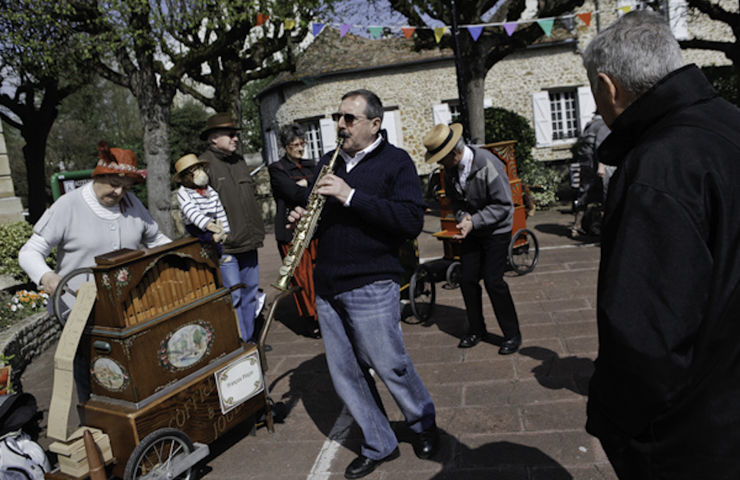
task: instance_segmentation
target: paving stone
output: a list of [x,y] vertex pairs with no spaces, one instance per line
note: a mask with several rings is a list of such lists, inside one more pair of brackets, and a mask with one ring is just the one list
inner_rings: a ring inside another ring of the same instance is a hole
[[549,403],[526,405],[522,407],[522,415],[524,422],[524,428],[528,431],[542,431],[576,429],[582,429],[586,422],[585,399],[576,399]]

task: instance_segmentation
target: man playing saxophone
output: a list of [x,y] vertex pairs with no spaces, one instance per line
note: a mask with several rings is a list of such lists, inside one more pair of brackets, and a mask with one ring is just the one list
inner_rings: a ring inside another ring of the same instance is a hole
[[[316,232],[319,240],[316,266],[314,274],[319,322],[323,337],[330,374],[336,391],[362,431],[363,439],[360,454],[345,470],[345,478],[360,478],[371,473],[379,464],[399,457],[398,442],[386,416],[370,370],[385,383],[410,427],[417,434],[413,446],[417,457],[427,460],[435,454],[439,443],[432,398],[419,377],[405,349],[400,326],[399,281],[402,270],[398,257],[400,244],[406,239],[415,238],[422,230],[425,205],[415,166],[406,152],[388,143],[379,133],[383,115],[382,103],[375,94],[367,90],[355,90],[344,95],[334,119],[337,123],[338,133],[344,140],[333,172],[316,181],[317,192],[327,198]],[[305,210],[296,208],[288,217],[294,225]],[[320,160],[317,171],[332,158],[331,152]]]

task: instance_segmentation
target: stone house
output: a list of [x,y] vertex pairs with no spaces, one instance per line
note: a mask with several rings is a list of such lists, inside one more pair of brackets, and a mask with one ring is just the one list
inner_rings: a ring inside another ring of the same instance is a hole
[[[352,89],[366,88],[378,93],[386,109],[383,125],[391,142],[407,150],[415,162],[421,176],[430,172],[431,166],[424,163],[423,136],[434,124],[453,120],[458,112],[458,94],[452,50],[414,51],[412,41],[404,38],[370,39],[349,34],[340,39],[339,31],[326,27],[299,58],[295,72],[282,74],[258,95],[264,142],[263,157],[268,163],[277,160],[281,154],[277,133],[279,126],[295,121],[305,127],[308,133],[307,155],[316,158],[335,146],[335,126],[329,115],[338,108],[341,94]],[[640,0],[587,0],[579,12],[594,12],[590,25],[575,17],[557,19],[551,36],[497,63],[488,73],[485,83],[485,106],[495,106],[514,111],[528,119],[535,130],[537,143],[533,150],[534,158],[541,161],[570,161],[570,148],[593,114],[594,105],[580,54],[598,30],[612,23],[622,11],[621,7],[642,8]],[[732,32],[725,24],[709,21],[706,17],[692,18],[687,14],[685,0],[665,0],[672,29],[679,40],[694,37],[719,40],[732,38]],[[704,50],[684,50],[684,60],[702,66],[729,64],[728,60],[719,52]],[[506,139],[485,139],[492,142]],[[729,11],[737,6],[728,4]]]

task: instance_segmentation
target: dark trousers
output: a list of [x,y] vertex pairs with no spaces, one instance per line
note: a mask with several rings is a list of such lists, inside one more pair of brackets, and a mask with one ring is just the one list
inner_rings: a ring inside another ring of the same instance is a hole
[[485,237],[469,236],[462,241],[460,250],[462,273],[460,286],[466,308],[469,325],[468,333],[484,335],[486,328],[482,310],[482,290],[480,284],[482,278],[504,338],[508,339],[520,334],[518,320],[514,304],[507,283],[503,280],[509,243],[511,236],[509,232]]

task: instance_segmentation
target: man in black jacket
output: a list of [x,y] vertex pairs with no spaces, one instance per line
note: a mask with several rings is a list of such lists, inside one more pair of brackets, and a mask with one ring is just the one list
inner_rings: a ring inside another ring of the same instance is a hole
[[740,136],[740,110],[719,98],[696,65],[683,66],[679,47],[663,17],[649,10],[627,14],[593,40],[584,53],[584,62],[599,111],[612,132],[598,149],[601,162],[617,166],[606,198],[598,292],[599,352],[589,390],[587,430],[599,438],[620,479],[740,479],[740,323],[736,315],[740,310]]

